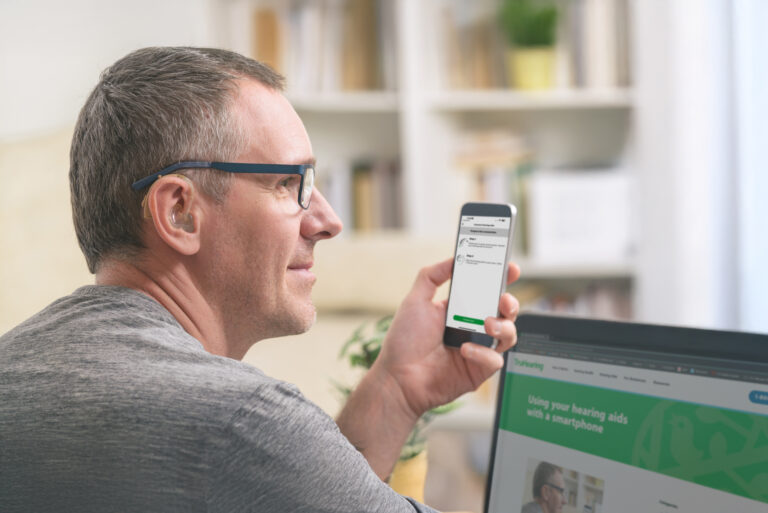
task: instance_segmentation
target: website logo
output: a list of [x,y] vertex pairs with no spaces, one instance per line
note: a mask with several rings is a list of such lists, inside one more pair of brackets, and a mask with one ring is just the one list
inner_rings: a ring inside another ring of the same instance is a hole
[[515,357],[514,360],[514,364],[517,366],[535,369],[539,370],[542,373],[544,369],[543,363],[539,362],[534,362],[522,359]]

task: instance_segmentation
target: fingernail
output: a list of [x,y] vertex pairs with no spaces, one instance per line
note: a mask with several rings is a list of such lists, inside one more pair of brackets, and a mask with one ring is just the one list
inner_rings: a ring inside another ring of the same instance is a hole
[[491,321],[491,326],[490,324],[491,331],[493,335],[500,335],[501,331],[501,323],[498,321]]

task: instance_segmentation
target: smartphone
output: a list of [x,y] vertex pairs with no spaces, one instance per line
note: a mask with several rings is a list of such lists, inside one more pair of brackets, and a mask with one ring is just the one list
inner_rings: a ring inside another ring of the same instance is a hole
[[447,308],[446,323],[443,340],[447,346],[458,347],[465,342],[471,342],[495,348],[497,341],[485,332],[484,321],[487,316],[498,316],[498,303],[506,287],[516,209],[512,204],[466,203],[461,210],[457,236],[453,271]]

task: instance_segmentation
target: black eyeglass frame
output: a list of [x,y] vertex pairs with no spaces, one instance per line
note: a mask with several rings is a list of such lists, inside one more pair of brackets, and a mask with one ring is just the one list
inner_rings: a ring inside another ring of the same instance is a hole
[[161,177],[182,169],[199,168],[197,169],[208,168],[233,173],[281,174],[298,174],[301,178],[298,194],[298,202],[302,209],[308,209],[311,199],[311,191],[305,207],[303,203],[304,185],[307,169],[312,169],[314,182],[314,164],[265,164],[197,161],[182,161],[166,167],[159,171],[132,183],[132,189],[138,191],[150,186]]
[[565,488],[556,485],[545,481],[544,485],[554,489],[560,493],[563,497],[565,494]]

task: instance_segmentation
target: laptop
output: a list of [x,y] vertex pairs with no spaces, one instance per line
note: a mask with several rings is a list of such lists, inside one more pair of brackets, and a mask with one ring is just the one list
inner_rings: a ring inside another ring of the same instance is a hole
[[525,314],[517,319],[518,343],[514,351],[507,352],[501,376],[485,504],[485,513],[551,512],[576,513],[650,512],[659,513],[708,512],[768,513],[768,335],[625,323]]

